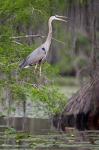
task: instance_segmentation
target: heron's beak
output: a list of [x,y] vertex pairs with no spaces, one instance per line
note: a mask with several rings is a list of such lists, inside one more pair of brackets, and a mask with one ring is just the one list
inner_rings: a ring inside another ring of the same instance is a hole
[[56,19],[57,20],[67,22],[69,21],[63,19],[67,19],[69,17],[63,16],[55,15]]
[[67,22],[66,20],[59,18],[55,19],[57,20]]
[[55,15],[55,17],[59,18],[63,18],[67,19],[69,17],[63,16]]

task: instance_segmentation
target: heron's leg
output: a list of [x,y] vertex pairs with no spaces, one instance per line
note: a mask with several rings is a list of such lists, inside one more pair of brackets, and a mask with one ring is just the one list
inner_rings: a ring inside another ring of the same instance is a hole
[[41,75],[41,63],[40,65],[40,77]]
[[38,64],[36,64],[34,70],[34,74],[36,72]]

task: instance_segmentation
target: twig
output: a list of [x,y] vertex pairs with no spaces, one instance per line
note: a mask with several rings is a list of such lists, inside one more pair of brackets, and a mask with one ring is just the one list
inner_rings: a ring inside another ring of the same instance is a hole
[[57,42],[61,43],[61,44],[65,45],[65,42],[59,40],[52,37],[52,39],[56,41]]
[[7,65],[7,67],[12,66],[16,64],[19,64],[20,61],[12,63],[11,63]]
[[44,38],[46,36],[36,35],[25,35],[23,36],[14,36],[9,38],[12,39],[17,39],[24,38],[35,37],[39,37]]
[[[25,38],[34,37],[38,37],[43,38],[43,39],[47,37],[47,36],[40,35],[36,34],[38,35],[29,35],[17,36],[13,36],[8,38],[11,39],[16,39]],[[52,39],[56,41],[57,42],[61,43],[61,44],[65,45],[65,42],[64,42],[52,37]],[[22,43],[16,41],[12,41],[15,42],[17,44],[23,45],[22,44]],[[2,38],[2,34],[0,37],[1,38]]]
[[[47,36],[37,35],[26,35],[22,36],[14,36],[9,38],[12,39],[18,39],[23,38],[36,37],[45,38]],[[52,39],[56,41],[57,42],[61,43],[61,44],[65,45],[65,42],[64,42],[52,37]],[[20,43],[15,42],[18,44]]]
[[24,45],[22,43],[15,41],[11,41],[14,43],[15,43],[19,45]]

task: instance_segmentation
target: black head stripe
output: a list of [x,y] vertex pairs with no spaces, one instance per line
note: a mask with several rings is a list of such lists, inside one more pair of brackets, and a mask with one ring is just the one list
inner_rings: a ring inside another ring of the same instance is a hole
[[43,46],[42,50],[45,51],[45,48]]

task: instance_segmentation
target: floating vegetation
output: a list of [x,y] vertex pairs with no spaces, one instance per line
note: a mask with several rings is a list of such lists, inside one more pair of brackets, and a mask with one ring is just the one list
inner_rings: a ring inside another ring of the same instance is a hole
[[12,129],[6,129],[4,133],[2,131],[0,134],[0,148],[11,148],[15,149],[20,148],[23,150],[24,148],[27,149],[43,150],[44,149],[57,149],[61,150],[65,148],[82,148],[84,149],[89,148],[89,150],[93,150],[94,147],[96,149],[94,150],[98,150],[99,148],[99,136],[98,131],[91,131],[93,132],[88,131],[84,132],[80,131],[75,132],[75,135],[73,132],[73,136],[70,134],[65,133],[67,134],[56,132],[52,132],[48,134],[43,135],[41,134],[36,134],[34,135],[22,132],[18,132],[11,128]]

